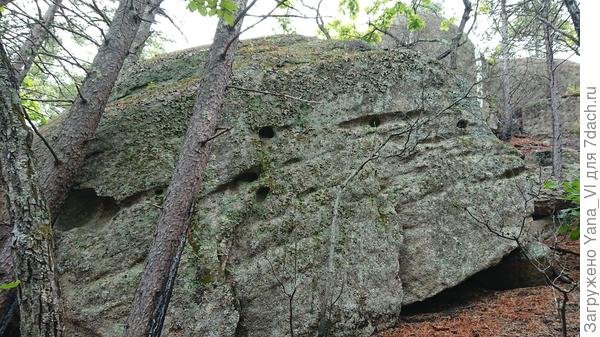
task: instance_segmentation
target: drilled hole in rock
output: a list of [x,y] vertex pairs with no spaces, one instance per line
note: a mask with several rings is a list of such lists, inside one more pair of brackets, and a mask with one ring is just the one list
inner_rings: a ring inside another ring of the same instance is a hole
[[259,179],[261,173],[259,167],[253,167],[242,172],[233,178],[229,181],[222,184],[215,188],[213,192],[223,192],[227,190],[232,190],[237,191],[241,183],[250,183],[255,181]]
[[275,132],[272,126],[266,126],[261,128],[260,128],[258,132],[260,138],[267,139],[272,138],[275,136]]
[[88,226],[93,227],[101,224],[106,223],[106,219],[110,219],[119,211],[119,207],[114,199],[109,197],[99,197],[93,189],[82,189],[80,190],[72,190],[66,200],[56,220],[56,228],[62,230],[68,230],[79,227]]
[[377,117],[371,117],[369,120],[369,126],[374,127],[378,127],[381,123],[380,119]]
[[256,200],[260,202],[264,201],[270,192],[270,188],[266,186],[261,186],[256,192]]
[[543,275],[536,270],[532,269],[531,263],[523,258],[519,250],[515,250],[502,259],[498,264],[489,268],[479,272],[455,286],[444,290],[428,299],[403,306],[401,315],[404,317],[417,316],[423,314],[427,314],[451,311],[469,306],[472,302],[497,291],[524,288],[543,285],[545,284]]
[[257,170],[251,170],[240,173],[234,180],[234,182],[251,182],[255,181],[259,178],[260,174]]
[[469,122],[463,119],[462,119],[458,121],[456,125],[459,128],[463,129],[467,127],[468,123]]

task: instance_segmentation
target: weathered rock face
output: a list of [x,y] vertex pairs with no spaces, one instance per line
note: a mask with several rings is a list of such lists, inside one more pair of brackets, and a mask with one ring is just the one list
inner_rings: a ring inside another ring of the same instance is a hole
[[[346,43],[287,36],[244,41],[234,67],[233,85],[301,97],[303,101],[280,96],[230,89],[224,108],[222,127],[230,130],[215,139],[214,152],[193,217],[192,226],[165,326],[164,336],[289,336],[290,318],[296,336],[314,336],[317,330],[329,330],[332,336],[368,336],[374,331],[394,324],[403,304],[423,300],[496,263],[514,248],[510,242],[495,237],[467,213],[513,230],[522,217],[521,204],[513,188],[523,177],[523,162],[515,150],[495,138],[480,117],[476,102],[461,99],[468,86],[437,63],[409,50],[357,50]],[[125,76],[117,86],[96,137],[91,143],[86,165],[58,223],[58,251],[70,336],[117,336],[121,332],[152,235],[159,205],[176,161],[205,56],[205,51],[188,50],[149,61]]]

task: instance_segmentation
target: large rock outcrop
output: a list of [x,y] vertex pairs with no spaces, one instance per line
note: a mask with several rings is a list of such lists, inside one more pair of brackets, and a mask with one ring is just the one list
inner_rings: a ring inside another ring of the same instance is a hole
[[[476,101],[462,99],[469,85],[437,63],[411,50],[355,49],[351,43],[290,36],[243,41],[234,66],[233,84],[254,90],[283,94],[301,98],[229,89],[221,126],[229,130],[216,138],[213,155],[197,205],[163,336],[289,336],[290,304],[296,336],[314,336],[317,330],[329,330],[332,336],[369,336],[373,331],[393,325],[403,305],[425,299],[494,264],[515,248],[511,243],[492,234],[472,216],[513,231],[523,218],[522,202],[514,189],[525,175],[523,161],[513,148],[497,140],[481,118]],[[127,73],[117,87],[95,138],[91,141],[84,169],[57,223],[57,247],[70,336],[116,336],[120,335],[154,229],[154,221],[178,154],[206,51],[188,50],[156,58]]]

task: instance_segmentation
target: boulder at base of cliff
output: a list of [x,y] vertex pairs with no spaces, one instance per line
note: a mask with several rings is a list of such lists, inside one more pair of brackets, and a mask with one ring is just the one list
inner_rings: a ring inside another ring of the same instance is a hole
[[[232,85],[262,92],[229,88],[220,127],[228,130],[215,139],[212,156],[192,218],[191,228],[165,325],[164,336],[289,336],[290,315],[295,336],[314,336],[317,330],[328,330],[331,336],[369,336],[375,330],[394,325],[403,305],[426,299],[497,263],[514,248],[511,242],[492,235],[481,222],[501,228],[504,232],[513,232],[526,214],[515,188],[524,178],[524,163],[515,149],[497,140],[481,119],[477,102],[463,98],[469,86],[439,64],[411,50],[397,49],[392,51],[349,48],[349,43],[293,36],[278,36],[242,42],[233,69]],[[90,144],[86,165],[68,202],[57,225],[57,246],[69,336],[120,336],[153,234],[156,217],[179,153],[207,51],[192,49],[155,58],[126,73],[118,84],[97,133]]]

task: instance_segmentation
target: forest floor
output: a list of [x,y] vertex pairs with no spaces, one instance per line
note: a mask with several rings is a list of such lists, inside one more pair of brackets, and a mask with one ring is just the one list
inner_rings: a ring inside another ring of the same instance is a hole
[[[561,336],[561,324],[556,307],[556,300],[560,295],[547,286],[539,286],[496,291],[479,288],[471,284],[456,287],[450,294],[446,294],[443,299],[418,305],[408,306],[404,312],[397,327],[378,333],[373,337],[556,337]],[[579,336],[579,288],[570,295],[567,310],[568,337]],[[579,255],[565,254],[560,256],[568,269],[567,273],[575,280],[579,280]],[[579,241],[571,241],[567,238],[560,238],[558,246],[579,254]]]

